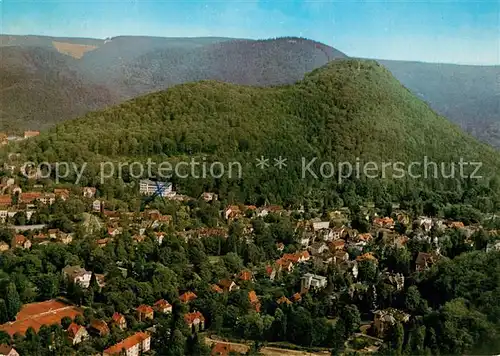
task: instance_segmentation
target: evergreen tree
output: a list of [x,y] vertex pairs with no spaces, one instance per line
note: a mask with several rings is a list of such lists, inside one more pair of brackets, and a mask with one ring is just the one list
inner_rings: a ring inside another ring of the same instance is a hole
[[6,302],[7,315],[9,320],[14,320],[21,307],[21,301],[18,292],[14,283],[10,283],[7,287],[6,294],[6,298],[5,302]]

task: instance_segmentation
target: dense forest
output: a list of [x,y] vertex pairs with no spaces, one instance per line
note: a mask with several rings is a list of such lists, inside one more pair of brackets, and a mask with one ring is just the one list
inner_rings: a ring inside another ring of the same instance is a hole
[[[288,204],[300,204],[307,200],[331,206],[339,202],[339,193],[354,204],[355,200],[401,201],[421,191],[434,191],[421,197],[424,201],[432,198],[438,204],[465,202],[488,209],[498,206],[497,184],[495,174],[500,165],[497,152],[482,144],[430,110],[428,106],[410,93],[383,67],[373,61],[337,60],[307,75],[304,80],[294,85],[265,88],[246,87],[211,81],[180,85],[166,91],[147,95],[103,111],[91,113],[80,119],[65,122],[38,137],[20,144],[25,159],[36,161],[89,163],[82,184],[104,184],[98,180],[99,162],[107,160],[118,162],[144,161],[148,158],[158,161],[188,161],[192,158],[226,162],[242,162],[243,178],[199,179],[173,179],[178,189],[194,196],[210,188],[225,196],[231,195],[238,201],[254,203],[265,201]],[[302,156],[309,160],[317,157],[316,172],[321,162],[387,162],[422,162],[425,156],[433,162],[455,163],[462,159],[467,162],[482,161],[481,180],[456,178],[400,179],[367,179],[362,176],[339,182],[335,179],[317,179],[309,174],[302,180]],[[286,171],[279,172],[274,166],[264,171],[255,168],[255,159],[261,156],[272,157],[282,156],[288,158]],[[132,179],[125,173],[122,177],[126,183]],[[472,199],[469,187],[475,187]]]

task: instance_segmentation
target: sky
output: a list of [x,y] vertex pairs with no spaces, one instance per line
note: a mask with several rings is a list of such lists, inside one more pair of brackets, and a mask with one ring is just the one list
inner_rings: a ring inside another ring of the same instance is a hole
[[258,39],[285,36],[301,36],[316,40],[337,48],[348,55],[357,57],[465,64],[500,64],[500,0],[464,0],[460,1],[426,0],[373,1],[259,0],[186,0],[182,1],[156,0],[0,0],[0,32],[6,34],[29,34],[68,37],[82,37],[103,38],[121,35],[144,35],[168,37],[183,37],[216,36]]

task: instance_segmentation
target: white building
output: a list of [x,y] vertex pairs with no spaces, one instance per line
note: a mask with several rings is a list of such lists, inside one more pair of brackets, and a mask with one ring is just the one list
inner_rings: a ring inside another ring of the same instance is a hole
[[157,182],[147,179],[145,180],[140,180],[139,186],[139,190],[141,194],[146,195],[151,195],[156,194],[165,197],[172,195],[174,195],[172,183],[168,182]]
[[327,278],[323,276],[313,274],[309,273],[307,273],[302,276],[301,281],[301,290],[303,291],[311,289],[318,289],[325,288],[327,285]]
[[90,286],[90,282],[92,274],[92,273],[79,266],[66,266],[62,271],[65,276],[74,283],[79,285],[83,288],[87,288]]

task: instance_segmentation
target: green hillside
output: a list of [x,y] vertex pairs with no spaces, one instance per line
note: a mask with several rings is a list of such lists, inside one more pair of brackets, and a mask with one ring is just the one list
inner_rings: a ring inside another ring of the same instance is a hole
[[[323,189],[336,186],[333,181],[301,180],[301,157],[311,158],[319,156],[318,161],[349,161],[353,163],[358,156],[361,161],[401,161],[408,164],[412,161],[422,161],[425,155],[436,162],[457,162],[461,157],[466,161],[482,161],[485,165],[483,174],[490,178],[500,165],[498,153],[462,132],[458,127],[437,115],[393,78],[389,71],[374,61],[337,60],[306,75],[304,80],[294,85],[265,88],[248,87],[210,81],[179,85],[169,90],[144,96],[103,111],[91,113],[80,119],[65,122],[36,139],[25,144],[24,150],[30,158],[38,160],[97,161],[106,157],[116,160],[151,157],[167,159],[207,155],[212,159],[244,162],[244,191],[255,191],[277,192],[280,201],[304,193],[313,185]],[[284,156],[290,160],[286,175],[272,170],[261,173],[255,171],[255,158],[261,155],[272,157]],[[457,180],[440,181],[430,180],[425,183],[436,189],[456,189]],[[404,194],[405,185],[398,183],[394,189],[399,190],[396,195]],[[195,183],[182,182],[185,187]]]

